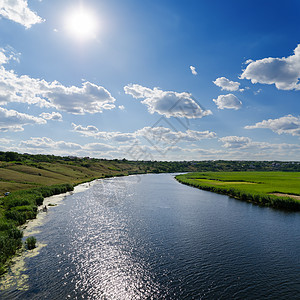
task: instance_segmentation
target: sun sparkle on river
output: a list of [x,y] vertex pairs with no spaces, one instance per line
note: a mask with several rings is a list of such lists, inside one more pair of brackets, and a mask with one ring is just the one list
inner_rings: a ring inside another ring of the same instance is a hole
[[98,22],[96,17],[92,11],[82,7],[80,7],[74,10],[73,10],[66,16],[65,21],[65,27],[68,33],[74,37],[75,38],[82,41],[83,40],[95,39],[97,35],[98,26]]

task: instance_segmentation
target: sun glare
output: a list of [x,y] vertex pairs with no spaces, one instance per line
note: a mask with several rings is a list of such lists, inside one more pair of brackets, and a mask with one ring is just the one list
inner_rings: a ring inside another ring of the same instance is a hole
[[70,34],[74,37],[80,40],[95,39],[96,37],[98,24],[96,18],[92,12],[88,10],[81,8],[78,9],[73,11],[66,17],[65,22],[66,28],[69,34]]

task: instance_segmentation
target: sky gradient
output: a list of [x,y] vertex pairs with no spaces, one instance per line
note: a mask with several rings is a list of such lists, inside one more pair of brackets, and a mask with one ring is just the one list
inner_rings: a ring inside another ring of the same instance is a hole
[[32,0],[0,0],[0,151],[16,151],[22,153],[36,153],[104,158],[125,158],[135,160],[300,160],[300,36],[300,2],[295,0],[277,1],[224,1],[112,0],[108,1]]

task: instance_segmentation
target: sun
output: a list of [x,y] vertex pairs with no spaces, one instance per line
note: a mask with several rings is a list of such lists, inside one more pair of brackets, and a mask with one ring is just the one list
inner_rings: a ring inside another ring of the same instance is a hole
[[93,13],[91,11],[81,7],[70,12],[65,19],[65,27],[68,33],[72,35],[75,38],[81,40],[95,39],[97,35],[98,24],[97,19]]

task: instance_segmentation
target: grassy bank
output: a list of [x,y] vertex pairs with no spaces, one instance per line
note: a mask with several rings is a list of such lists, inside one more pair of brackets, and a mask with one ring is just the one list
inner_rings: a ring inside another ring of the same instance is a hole
[[296,199],[300,194],[300,172],[202,172],[200,173],[190,173],[176,176],[177,180],[182,183],[188,185],[205,190],[230,196],[237,199],[254,203],[259,205],[294,211],[300,211],[300,200]]
[[26,222],[26,220],[35,218],[37,214],[37,206],[43,204],[43,198],[73,190],[73,186],[70,184],[62,184],[60,185],[47,186],[26,190],[22,190],[14,192],[7,196],[0,199],[0,275],[4,273],[6,269],[8,260],[11,258],[22,245],[22,231],[18,227]]

